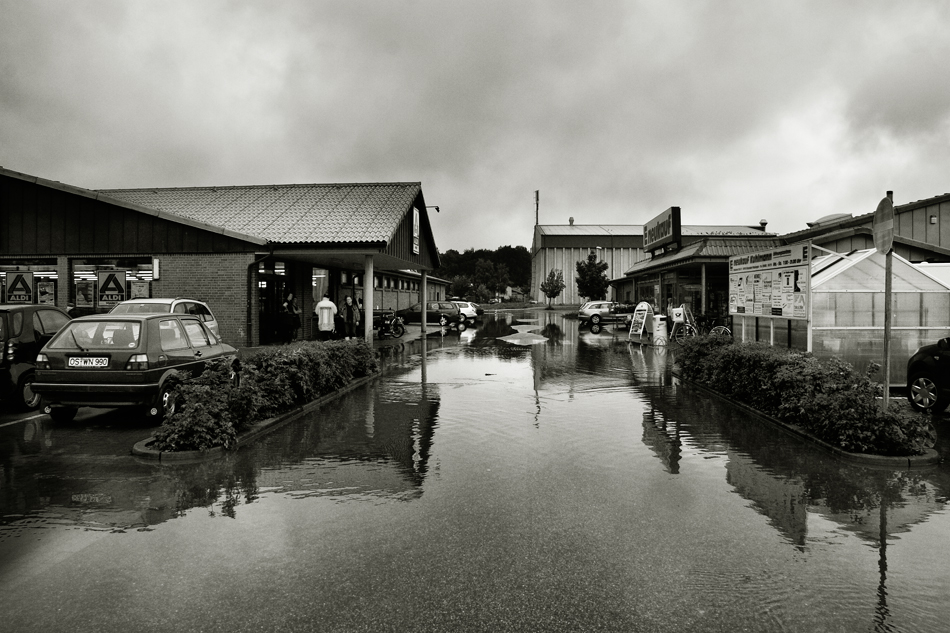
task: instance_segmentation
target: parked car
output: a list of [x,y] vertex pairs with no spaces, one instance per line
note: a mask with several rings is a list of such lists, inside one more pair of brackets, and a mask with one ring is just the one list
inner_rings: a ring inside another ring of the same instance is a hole
[[16,408],[30,410],[38,408],[41,398],[32,388],[35,376],[35,360],[38,352],[71,318],[66,312],[53,306],[43,305],[23,305],[5,304],[0,306],[0,380],[0,399],[12,402]]
[[[446,326],[453,326],[461,330],[466,329],[465,318],[456,305],[450,301],[430,301],[426,303],[427,324]],[[420,303],[395,312],[397,316],[401,316],[406,323],[421,323],[422,308]]]
[[114,306],[109,314],[132,314],[165,313],[186,314],[198,316],[219,338],[220,336],[217,320],[207,303],[195,299],[176,297],[178,298],[141,298],[123,301]]
[[942,338],[936,343],[921,347],[909,358],[907,365],[907,393],[911,407],[918,411],[930,411],[936,413],[943,411],[950,405],[950,338]]
[[36,378],[32,388],[46,400],[46,411],[57,421],[69,421],[74,417],[78,406],[105,407],[138,407],[147,419],[158,423],[174,412],[176,405],[172,392],[178,382],[200,374],[208,363],[218,360],[236,365],[236,349],[222,342],[197,316],[173,314],[109,314],[81,317],[71,321],[46,343],[36,357]]
[[472,302],[462,301],[452,301],[458,307],[460,312],[466,319],[466,321],[475,321],[476,319],[484,314],[484,309],[477,304]]
[[489,303],[490,305],[497,304],[501,303],[503,301],[499,298],[496,297],[491,299],[490,298]]

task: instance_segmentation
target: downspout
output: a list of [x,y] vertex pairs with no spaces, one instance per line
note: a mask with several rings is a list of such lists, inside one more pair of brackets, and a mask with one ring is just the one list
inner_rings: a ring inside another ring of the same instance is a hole
[[247,285],[246,300],[247,304],[246,319],[246,346],[251,347],[253,342],[252,335],[252,312],[253,306],[251,301],[253,292],[253,272],[260,263],[273,256],[273,244],[269,244],[270,252],[255,260],[248,265],[247,278]]

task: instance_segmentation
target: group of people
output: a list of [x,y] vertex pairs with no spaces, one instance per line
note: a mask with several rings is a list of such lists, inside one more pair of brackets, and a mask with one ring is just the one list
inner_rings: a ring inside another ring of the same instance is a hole
[[[357,338],[362,315],[360,307],[354,300],[352,296],[347,295],[342,306],[338,309],[336,305],[330,298],[329,293],[324,293],[323,298],[314,306],[314,314],[317,319],[317,335],[319,340],[328,340],[341,334],[337,326],[338,316],[342,326],[342,335],[347,340]],[[293,293],[289,293],[282,306],[282,315],[286,322],[286,338],[289,342],[297,339],[301,325],[300,311],[296,298]]]

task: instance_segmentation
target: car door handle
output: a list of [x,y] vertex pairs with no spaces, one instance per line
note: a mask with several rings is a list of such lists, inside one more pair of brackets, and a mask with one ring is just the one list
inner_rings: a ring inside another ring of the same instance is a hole
[[201,357],[202,356],[202,352],[200,350],[196,350],[195,352],[195,356],[197,357]]

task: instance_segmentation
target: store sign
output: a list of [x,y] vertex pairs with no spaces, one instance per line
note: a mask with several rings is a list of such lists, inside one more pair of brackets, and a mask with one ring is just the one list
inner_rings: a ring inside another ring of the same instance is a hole
[[7,303],[30,304],[34,303],[34,277],[32,272],[11,272],[7,274],[7,295],[6,299]]
[[413,210],[413,254],[420,254],[420,213],[418,209],[414,207]]
[[789,246],[730,257],[729,263],[729,314],[741,314],[773,318],[804,320],[808,318],[807,300],[809,296],[811,248],[809,243],[800,243]]
[[679,207],[671,207],[646,223],[643,228],[644,246],[644,251],[652,251],[669,244],[679,244],[681,240],[681,220]]
[[97,271],[98,285],[98,307],[111,307],[126,299],[126,271],[111,270],[113,271]]

